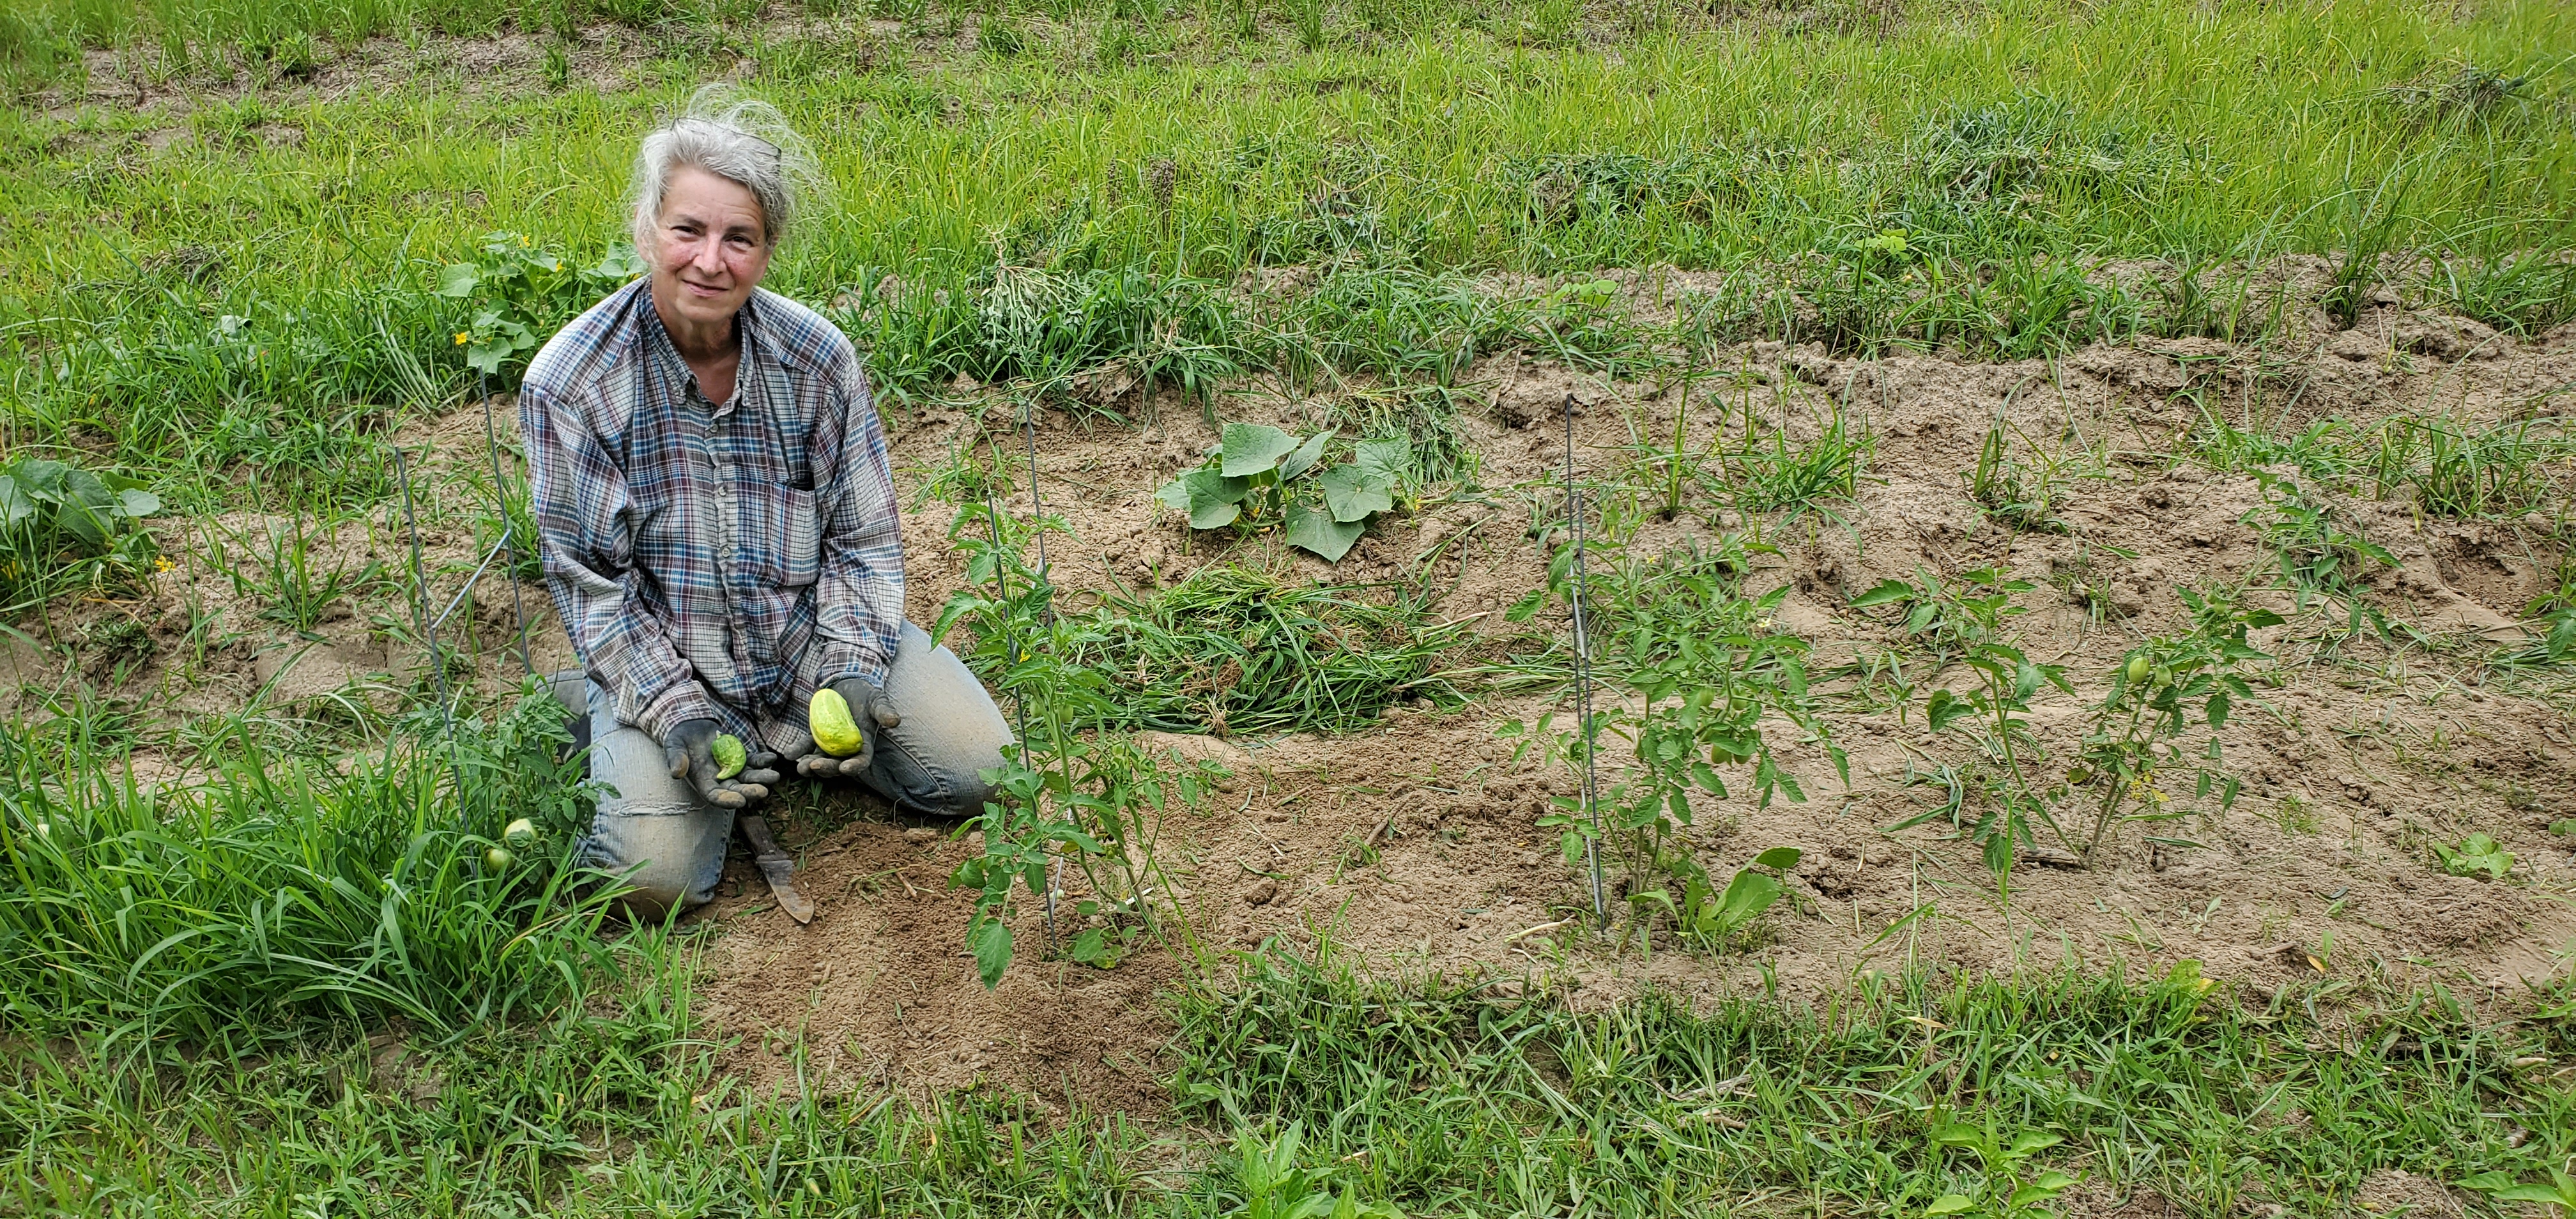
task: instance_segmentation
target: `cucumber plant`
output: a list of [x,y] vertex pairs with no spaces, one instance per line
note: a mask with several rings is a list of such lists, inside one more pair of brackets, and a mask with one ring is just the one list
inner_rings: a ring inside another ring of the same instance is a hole
[[2469,876],[2483,873],[2491,880],[2502,880],[2512,867],[2515,857],[2490,836],[2482,832],[2471,832],[2456,846],[2435,842],[2432,848],[2447,873],[2458,876]]
[[157,556],[152,537],[140,521],[161,511],[161,501],[136,480],[41,458],[23,458],[0,466],[0,602],[13,610],[75,587],[102,589],[127,586],[147,572]]
[[1207,530],[1228,527],[1281,528],[1286,542],[1337,563],[1362,536],[1370,519],[1394,507],[1394,493],[1412,457],[1410,443],[1401,437],[1358,441],[1352,461],[1326,467],[1323,454],[1339,429],[1327,429],[1301,441],[1268,424],[1226,423],[1207,463],[1169,482],[1155,493],[1156,501],[1187,514],[1193,529]]

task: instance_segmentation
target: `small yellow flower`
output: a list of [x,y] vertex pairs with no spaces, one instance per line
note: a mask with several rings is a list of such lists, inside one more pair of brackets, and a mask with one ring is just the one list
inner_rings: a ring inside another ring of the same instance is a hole
[[174,568],[175,564],[165,556],[156,556],[155,563],[155,572],[166,572]]
[[470,333],[461,331],[454,334],[454,341],[455,345],[466,345],[469,341],[470,337]]
[[519,243],[522,247],[529,247],[532,243],[531,238],[525,235],[520,235],[518,239]]

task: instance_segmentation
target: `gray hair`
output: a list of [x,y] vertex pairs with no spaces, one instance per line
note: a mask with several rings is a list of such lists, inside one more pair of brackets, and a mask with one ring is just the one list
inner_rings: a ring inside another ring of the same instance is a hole
[[782,239],[805,197],[820,184],[820,172],[811,150],[772,104],[738,95],[727,85],[706,85],[694,93],[683,115],[646,135],[639,148],[631,189],[632,235],[639,252],[649,250],[671,173],[677,166],[690,166],[737,183],[752,192],[762,215],[765,242],[773,246]]

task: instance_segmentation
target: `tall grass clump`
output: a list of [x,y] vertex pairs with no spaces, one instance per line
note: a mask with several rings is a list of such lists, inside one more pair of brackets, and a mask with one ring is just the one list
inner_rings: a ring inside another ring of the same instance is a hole
[[[579,763],[560,758],[568,739],[552,700],[534,696],[497,723],[460,722],[452,750],[432,739],[336,762],[264,755],[248,736],[211,752],[212,775],[200,783],[143,786],[104,742],[85,734],[52,734],[40,749],[22,724],[7,735],[0,825],[0,1023],[25,1031],[109,1030],[121,1038],[179,1037],[196,1044],[248,1046],[322,1025],[370,1027],[392,1020],[441,1031],[548,1012],[604,961],[592,940],[605,908],[598,895],[580,896],[569,844],[587,809]],[[542,826],[534,842],[504,847],[504,826],[523,816]]]
[[[1067,628],[1052,636],[1063,666],[1082,675],[1082,687],[1050,691],[1080,724],[1099,728],[1245,735],[1304,731],[1347,732],[1369,727],[1397,700],[1415,698],[1454,704],[1463,696],[1432,666],[1460,637],[1460,626],[1432,622],[1428,602],[1399,589],[1382,602],[1363,589],[1300,585],[1237,565],[1209,566],[1166,590],[1112,593],[1099,607],[1065,616]],[[990,676],[1009,666],[1011,640],[966,618],[976,629],[971,644],[961,648],[970,666]]]

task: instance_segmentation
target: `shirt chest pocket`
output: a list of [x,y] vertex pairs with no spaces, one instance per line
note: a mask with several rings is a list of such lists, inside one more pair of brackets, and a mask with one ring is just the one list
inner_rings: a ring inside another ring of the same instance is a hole
[[812,585],[818,578],[821,536],[818,494],[773,483],[748,487],[739,499],[740,509],[738,543],[746,575],[757,585],[776,588],[800,588]]

